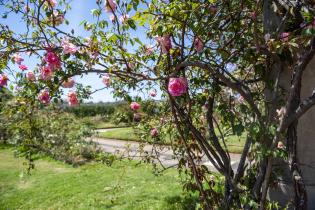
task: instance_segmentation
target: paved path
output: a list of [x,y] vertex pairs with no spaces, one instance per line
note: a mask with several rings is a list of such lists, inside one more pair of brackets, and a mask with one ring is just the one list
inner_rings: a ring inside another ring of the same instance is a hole
[[[142,159],[146,156],[151,155],[156,156],[157,152],[159,156],[158,160],[154,160],[157,164],[159,161],[166,167],[175,166],[179,163],[175,156],[174,158],[173,152],[170,146],[160,145],[153,145],[145,143],[142,143],[134,141],[127,141],[114,139],[96,138],[94,136],[91,140],[99,144],[102,149],[107,152],[121,156],[127,158],[138,159]],[[236,171],[240,158],[240,154],[230,154],[232,167]],[[214,167],[211,162],[207,161],[204,157],[201,164],[207,165],[211,171],[216,171]],[[98,132],[106,132],[106,129],[99,129]]]

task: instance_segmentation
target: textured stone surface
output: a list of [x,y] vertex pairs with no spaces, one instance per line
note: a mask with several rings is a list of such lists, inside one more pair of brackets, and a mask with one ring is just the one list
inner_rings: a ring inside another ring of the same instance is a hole
[[[304,179],[307,186],[308,198],[308,209],[315,209],[315,107],[312,107],[306,114],[302,116],[299,122],[298,129],[298,155],[299,161],[301,165],[302,173]],[[310,96],[315,88],[315,59],[314,57],[307,67],[306,71],[304,73],[302,83],[301,98],[302,100]]]
[[[298,126],[298,136],[297,153],[300,165],[302,171],[302,175],[305,180],[308,196],[308,209],[315,210],[315,107],[312,107],[306,114],[301,117]],[[284,205],[294,198],[294,191],[291,178],[290,172],[288,169],[288,165],[284,163],[280,164],[276,161],[278,166],[275,166],[275,169],[279,169],[283,171],[283,176],[279,178],[284,181],[282,181],[277,188],[271,189],[269,191],[269,198],[272,200],[276,200],[280,202],[280,204]],[[315,56],[312,61],[308,65],[303,75],[301,91],[301,100],[303,100],[311,95],[315,87]],[[281,78],[280,85],[284,90],[288,90],[290,87],[290,83],[292,71],[287,70],[282,73]]]

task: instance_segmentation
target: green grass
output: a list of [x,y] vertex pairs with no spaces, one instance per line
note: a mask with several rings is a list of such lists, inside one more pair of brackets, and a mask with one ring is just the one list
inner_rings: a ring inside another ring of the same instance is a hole
[[35,162],[35,169],[30,176],[22,173],[27,166],[23,165],[24,159],[13,158],[13,152],[9,149],[0,149],[0,209],[89,209],[115,209],[119,210],[176,209],[194,209],[195,199],[190,197],[184,198],[176,171],[172,170],[168,171],[162,176],[154,176],[149,165],[137,165],[133,162],[124,162],[116,161],[112,167],[105,166],[97,163],[92,163],[76,168],[48,159],[40,160]]
[[[136,135],[135,130],[131,127],[126,127],[124,128],[117,128],[103,132],[99,132],[97,136],[101,138],[115,139],[133,141],[141,141],[141,139]],[[226,142],[228,149],[231,153],[241,153],[244,145],[245,143],[245,136],[243,136],[239,137],[235,135],[231,135],[226,138]],[[170,139],[166,139],[166,144],[170,144]]]
[[139,139],[134,130],[132,127],[127,127],[123,128],[119,128],[111,129],[107,131],[103,132],[99,132],[98,135],[99,137],[104,138],[114,139],[125,140],[134,141],[138,141]]
[[125,127],[128,125],[123,123],[117,124],[119,125],[109,122],[101,122],[96,124],[93,126],[97,129],[100,129],[105,128],[103,129],[108,128],[116,128]]
[[83,123],[90,126],[94,129],[100,129],[105,128],[103,129],[110,128],[116,128],[125,127],[129,124],[125,123],[122,123],[116,124],[112,122],[109,121],[109,119],[98,115],[98,116],[91,117],[77,118]]

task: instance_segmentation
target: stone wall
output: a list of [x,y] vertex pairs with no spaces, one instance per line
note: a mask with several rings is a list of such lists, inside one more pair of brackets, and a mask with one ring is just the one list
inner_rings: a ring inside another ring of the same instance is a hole
[[[302,172],[302,175],[305,181],[306,186],[308,195],[308,210],[315,210],[315,107],[312,107],[308,112],[300,118],[298,126],[298,139],[297,148],[298,154],[297,154]],[[290,201],[294,200],[294,190],[290,170],[288,164],[282,161],[274,161],[274,170],[281,170],[282,172],[281,180],[277,186],[269,189],[268,196],[270,200],[278,201],[284,207]],[[301,101],[308,97],[312,95],[312,93],[315,88],[315,56],[312,61],[308,65],[303,75],[302,81],[301,94]],[[289,90],[290,87],[291,75],[293,73],[287,70],[282,73],[281,77],[280,86],[285,90]],[[294,209],[291,205],[289,209]]]
[[[308,198],[308,209],[315,210],[315,107],[312,107],[306,114],[302,116],[299,122],[298,127],[298,149],[297,147],[299,161],[301,165],[302,174],[307,188]],[[305,72],[304,73],[302,81],[301,98],[302,100],[312,95],[315,88],[315,57],[310,63],[309,63]]]

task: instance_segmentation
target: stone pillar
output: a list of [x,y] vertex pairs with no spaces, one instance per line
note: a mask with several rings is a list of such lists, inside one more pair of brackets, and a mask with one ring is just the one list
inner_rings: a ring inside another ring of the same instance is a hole
[[[300,119],[298,125],[297,131],[298,135],[297,150],[298,161],[299,161],[302,174],[307,189],[308,201],[307,205],[309,210],[315,210],[315,107],[313,107],[305,113]],[[292,179],[289,167],[289,165],[283,161],[275,161],[274,169],[282,171],[280,179],[283,180],[279,182],[278,186],[269,189],[268,196],[269,199],[279,202],[282,207],[285,207],[290,201],[294,201],[294,191]],[[308,65],[304,72],[302,80],[301,93],[301,101],[310,96],[315,88],[315,56],[312,61]],[[292,72],[286,69],[281,76],[280,86],[285,90],[289,90]],[[289,209],[293,209],[293,206],[289,206]]]
[[[307,113],[300,118],[298,126],[298,133],[297,154],[302,172],[302,175],[305,181],[308,197],[308,209],[313,210],[315,209],[315,107],[312,107]],[[315,88],[315,58],[308,64],[308,65],[304,72],[302,80],[301,95],[301,100],[311,96]]]

